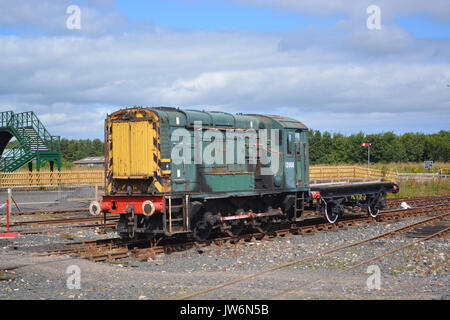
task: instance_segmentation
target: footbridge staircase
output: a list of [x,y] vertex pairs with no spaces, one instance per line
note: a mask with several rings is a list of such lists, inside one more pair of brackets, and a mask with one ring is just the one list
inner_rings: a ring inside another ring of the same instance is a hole
[[61,167],[60,137],[51,135],[38,118],[32,111],[19,113],[15,113],[11,111],[0,112],[0,172],[13,172],[28,164],[29,169],[31,172],[33,160],[36,162],[36,168],[39,172],[42,164],[46,161],[50,162],[50,169],[52,172],[55,163],[60,171]]

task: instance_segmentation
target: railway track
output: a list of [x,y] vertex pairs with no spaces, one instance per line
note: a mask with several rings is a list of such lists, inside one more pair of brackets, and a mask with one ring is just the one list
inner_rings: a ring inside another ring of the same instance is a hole
[[[34,220],[28,221],[18,221],[10,225],[11,230],[20,234],[24,235],[46,233],[56,233],[61,231],[60,228],[76,228],[81,229],[97,227],[104,227],[104,220],[102,216],[96,217],[89,216],[85,217],[78,217],[70,217],[55,219]],[[120,218],[113,216],[106,216],[106,228],[115,228]],[[0,224],[0,228],[6,227],[5,223]],[[43,228],[53,226],[53,229]],[[26,228],[29,227],[33,227],[36,226],[36,228]]]
[[[406,249],[420,242],[423,242],[439,236],[444,236],[450,232],[450,226],[445,228],[434,232],[427,236],[411,242],[398,248],[397,248],[383,252],[383,253],[369,259],[364,260],[357,264],[346,268],[344,268],[334,274],[334,276],[352,270],[380,259],[384,257]],[[320,282],[329,279],[329,277],[325,277],[312,281],[308,282],[300,286],[291,289],[285,290],[278,294],[269,298],[273,300],[276,299],[280,299],[288,295],[306,287],[314,283]],[[414,227],[428,223],[430,221],[424,221],[425,223],[414,224],[414,226],[408,226],[407,231]],[[450,214],[447,214],[442,216],[448,217]],[[440,216],[436,218],[441,218]],[[390,236],[389,234],[385,236]],[[371,238],[367,240],[372,240]],[[404,230],[399,231],[403,232]],[[434,220],[435,219],[429,219]]]
[[[402,232],[421,225],[426,225],[437,219],[441,219],[448,216],[450,211],[450,204],[440,204],[408,209],[409,210],[389,210],[381,212],[376,219],[360,216],[350,217],[334,224],[324,223],[324,219],[308,219],[298,224],[281,227],[276,230],[271,230],[265,233],[256,232],[236,237],[219,237],[201,242],[197,241],[187,241],[181,242],[165,241],[162,239],[155,241],[149,245],[148,241],[125,241],[118,238],[114,238],[98,240],[89,240],[66,243],[64,248],[49,250],[42,252],[37,252],[38,255],[53,256],[70,255],[69,258],[55,260],[58,261],[70,260],[82,258],[96,261],[115,260],[132,256],[137,258],[154,259],[158,253],[170,253],[176,251],[185,250],[196,247],[199,248],[214,244],[218,246],[228,243],[232,243],[236,244],[240,241],[261,240],[265,238],[283,237],[290,233],[297,234],[356,227],[362,223],[373,223],[383,221],[393,221],[409,217],[414,217],[440,214],[424,221],[401,228]],[[0,271],[12,270],[28,266],[26,265],[13,266],[0,268]],[[349,247],[356,244],[350,244],[345,247]],[[391,233],[392,234],[401,230],[396,230]],[[45,263],[52,263],[52,261],[42,262]],[[382,234],[376,238],[382,237]]]
[[[55,219],[36,220],[16,222],[10,225],[13,230],[14,231],[24,235],[46,233],[56,233],[60,231],[59,229],[63,227],[69,227],[83,229],[103,226],[103,217],[90,217],[75,217]],[[450,197],[446,196],[440,197],[430,197],[408,198],[395,198],[387,199],[387,208],[390,209],[397,207],[399,207],[402,202],[406,202],[411,206],[422,206],[432,204],[441,204],[450,203]],[[45,210],[22,212],[13,213],[15,215],[23,215],[52,214],[63,214],[84,212],[87,210],[80,208],[74,208],[76,209],[54,210]],[[108,228],[115,228],[118,221],[118,217],[107,217],[106,226]],[[311,218],[316,217],[322,217],[315,211],[305,211],[305,217]],[[25,228],[19,229],[13,229],[20,226],[24,227],[31,226],[34,225],[39,226],[39,228],[29,229]],[[57,229],[44,229],[40,226],[57,226]],[[0,224],[0,228],[7,227],[4,223]]]
[[433,204],[441,204],[450,203],[450,197],[448,196],[423,196],[425,197],[407,198],[390,198],[386,200],[386,208],[389,209],[397,207],[400,207],[401,203],[404,202],[411,206],[421,206]]
[[[94,217],[90,216],[86,217],[82,217],[76,216],[78,217],[73,217],[54,219],[35,220],[27,221],[19,221],[12,224],[10,224],[10,227],[20,226],[37,225],[58,225],[65,224],[80,223],[98,221],[103,221],[103,217]],[[118,218],[113,216],[113,217],[109,216],[108,218],[107,216],[107,221],[114,220],[114,221],[118,220]],[[0,224],[0,227],[4,227],[6,225],[4,224]]]
[[[441,220],[446,219],[450,217],[450,206],[447,206],[445,212],[437,216],[396,229],[376,236],[335,248],[317,253],[307,257],[283,264],[249,275],[206,289],[180,297],[178,300],[185,300],[200,296],[253,278],[298,264],[313,260],[348,248],[353,247],[382,238],[390,237],[396,234],[405,232],[416,227],[429,224]],[[424,238],[414,241],[395,249],[386,251],[381,254],[369,259],[363,261],[357,264],[343,269],[336,273],[333,273],[333,276],[341,273],[346,272],[379,259],[383,257],[405,249],[417,243],[431,239],[435,237],[445,235],[450,232],[450,227],[446,227],[446,228],[433,233]],[[278,299],[314,283],[331,278],[328,276],[312,281],[308,282],[300,286],[286,290],[274,296],[270,297],[272,299]]]
[[[156,241],[149,246],[148,242],[125,241],[117,238],[98,240],[72,241],[65,244],[63,248],[38,253],[39,255],[52,256],[58,256],[58,260],[36,262],[31,264],[0,267],[0,272],[35,265],[46,264],[83,258],[93,261],[113,260],[131,257],[144,258],[148,259],[155,258],[158,253],[168,253],[198,247],[200,248],[214,244],[218,246],[228,243],[237,244],[241,241],[259,240],[267,238],[283,237],[289,234],[305,234],[322,231],[356,227],[360,225],[385,221],[397,221],[404,218],[412,217],[427,216],[427,219],[369,238],[343,246],[322,251],[295,261],[290,261],[280,265],[274,265],[270,268],[224,283],[219,283],[215,286],[200,291],[187,294],[178,298],[185,300],[203,296],[211,292],[229,287],[244,281],[249,280],[274,271],[286,268],[295,264],[300,264],[327,255],[385,237],[391,237],[397,234],[407,234],[413,230],[424,230],[419,239],[393,249],[387,250],[368,259],[359,262],[355,265],[343,268],[333,273],[334,275],[350,271],[367,264],[410,247],[416,243],[423,242],[441,236],[448,236],[449,232],[450,205],[448,196],[444,199],[435,199],[432,205],[411,208],[406,210],[398,209],[382,211],[376,219],[359,215],[354,215],[343,219],[334,224],[327,223],[323,218],[311,218],[299,223],[283,225],[264,233],[256,232],[245,234],[238,237],[219,237],[204,241],[198,241],[188,240],[183,243],[178,241],[166,241],[162,239]],[[277,299],[289,297],[306,287],[318,282],[329,280],[328,276],[311,281],[307,280],[294,287],[282,290],[266,299]],[[64,226],[66,222],[60,222],[66,219],[53,219],[56,225]],[[30,225],[34,226],[45,225],[44,220]],[[415,204],[425,203],[426,199],[418,199]],[[87,219],[83,219],[86,225],[93,224]],[[104,219],[99,217],[94,217],[101,221],[100,226]],[[435,228],[438,221],[441,227]],[[412,205],[411,201],[407,203]]]
[[405,210],[401,209],[380,212],[379,216],[375,219],[358,215],[347,217],[333,224],[328,222],[324,222],[323,218],[308,219],[300,223],[294,224],[287,226],[281,226],[277,229],[262,233],[258,232],[245,234],[235,237],[220,237],[213,239],[200,242],[196,240],[183,243],[165,243],[137,251],[138,253],[143,254],[150,252],[146,255],[153,256],[159,253],[167,253],[198,247],[208,246],[212,244],[220,246],[230,242],[235,244],[241,241],[262,240],[266,238],[283,237],[289,234],[297,235],[302,234],[310,234],[316,232],[323,231],[336,230],[355,227],[362,224],[367,224],[386,221],[394,221],[410,217],[416,217],[450,212],[450,204],[444,205],[434,205],[423,207],[409,209]]
[[166,240],[162,238],[155,242],[149,245],[148,241],[126,241],[119,239],[113,239],[97,241],[89,241],[74,243],[69,243],[67,248],[53,250],[43,253],[48,255],[75,254],[82,258],[88,259],[94,261],[101,261],[118,259],[133,256],[139,258],[155,258],[157,254],[162,253],[167,254],[178,251],[209,246],[213,244],[219,246],[229,243],[237,244],[241,241],[262,240],[266,238],[283,237],[289,234],[299,235],[300,234],[309,234],[315,232],[333,230],[356,227],[359,225],[385,221],[394,221],[409,217],[416,217],[437,214],[445,214],[450,212],[450,204],[441,204],[407,209],[399,209],[380,212],[379,216],[375,219],[366,216],[356,215],[347,217],[333,224],[325,222],[323,218],[311,218],[295,224],[286,224],[265,232],[252,232],[234,237],[228,236],[219,236],[215,238],[203,241],[188,239],[175,241],[172,239]]
[[58,214],[77,213],[88,213],[88,209],[84,208],[74,208],[74,209],[54,210],[40,210],[28,211],[24,211],[14,212],[13,215],[17,215],[21,216],[26,215],[34,215],[53,214]]

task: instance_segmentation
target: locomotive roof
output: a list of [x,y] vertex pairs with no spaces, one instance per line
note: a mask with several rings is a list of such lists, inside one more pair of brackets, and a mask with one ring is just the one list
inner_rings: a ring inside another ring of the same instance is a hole
[[[150,108],[142,108],[154,111],[159,117],[166,118],[171,124],[175,124],[193,126],[195,121],[201,121],[203,126],[239,128],[247,128],[260,129],[273,127],[277,126],[282,128],[307,129],[305,125],[296,119],[274,115],[248,114],[239,113],[234,115],[230,113],[219,111],[189,110],[170,107],[154,107]],[[184,118],[181,124],[180,118]]]

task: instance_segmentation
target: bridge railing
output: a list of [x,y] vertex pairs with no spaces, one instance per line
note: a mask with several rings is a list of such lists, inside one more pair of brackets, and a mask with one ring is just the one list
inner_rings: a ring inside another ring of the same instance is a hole
[[14,113],[15,112],[11,111],[0,112],[0,127],[5,127],[9,126],[9,122],[10,122],[14,115]]
[[[12,112],[6,112],[6,115],[4,115],[4,123],[3,127],[5,127],[9,128],[25,150],[29,151],[31,150],[31,146],[34,141],[22,125],[21,119],[17,117],[17,114],[15,114],[11,111]],[[38,141],[34,142],[38,143]],[[36,139],[38,138],[37,136]]]
[[[60,153],[61,149],[59,136],[52,136],[38,118],[32,111],[19,113],[16,114],[12,111],[0,112],[0,127],[16,137],[17,141],[17,146],[9,147],[10,150],[1,156],[0,163],[0,171],[4,172],[13,171],[19,168],[28,162],[40,151],[43,161],[53,161],[54,153],[58,153],[57,160],[58,169],[61,165],[60,160]],[[40,162],[37,169],[40,170]],[[44,153],[50,151],[53,153]]]
[[[34,129],[37,134],[36,138],[46,145],[50,151],[60,151],[60,136],[52,136],[33,111],[29,111],[15,114],[15,119],[16,117],[17,124],[23,127],[30,127]],[[36,143],[40,143],[37,140]]]
[[5,168],[14,160],[24,156],[27,154],[27,151],[19,145],[14,147],[6,150],[4,152],[1,156],[1,163],[0,168],[5,167]]

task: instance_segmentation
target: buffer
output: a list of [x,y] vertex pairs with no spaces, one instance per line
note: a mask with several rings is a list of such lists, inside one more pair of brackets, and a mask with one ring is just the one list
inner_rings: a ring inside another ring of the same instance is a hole
[[[15,114],[13,111],[0,112],[0,152],[1,156],[0,163],[0,172],[13,172],[28,164],[30,171],[32,170],[32,161],[36,160],[38,172],[43,162],[50,161],[50,169],[52,172],[55,162],[59,171],[61,167],[60,137],[51,135],[38,118],[32,111]],[[13,137],[18,141],[6,148]]]

